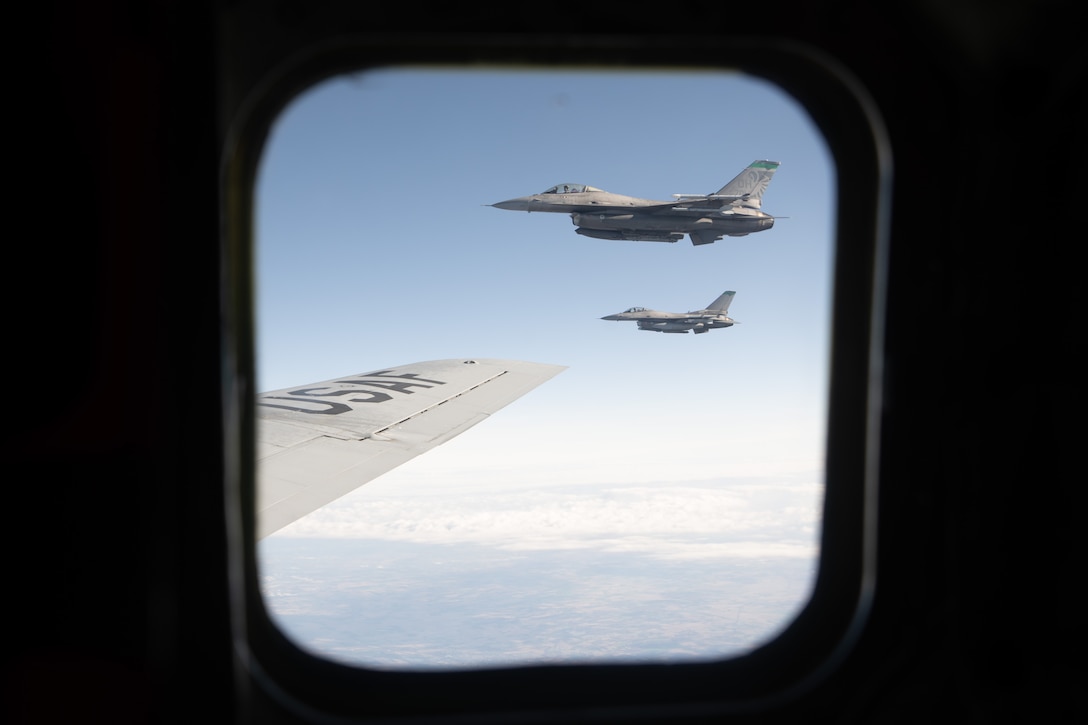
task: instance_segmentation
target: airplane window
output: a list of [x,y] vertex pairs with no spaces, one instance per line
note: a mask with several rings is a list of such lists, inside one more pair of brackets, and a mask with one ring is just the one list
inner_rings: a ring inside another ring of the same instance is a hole
[[[742,655],[773,639],[805,605],[819,558],[828,387],[836,171],[826,143],[799,103],[769,82],[740,74],[385,69],[336,77],[307,90],[281,113],[264,148],[257,185],[257,372],[260,391],[279,390],[420,361],[456,358],[522,360],[566,366],[565,370],[467,431],[258,541],[259,571],[266,606],[281,630],[301,648],[338,661],[387,669],[467,668],[545,663],[698,661]],[[731,218],[726,184],[747,174],[763,174],[762,211],[774,225],[729,227],[721,236],[657,221],[644,228],[616,220],[590,219],[492,206],[529,195],[557,178],[579,178],[613,194],[675,202],[673,194],[707,195],[705,219]],[[658,329],[600,319],[619,310],[688,313],[706,309],[726,291],[735,291],[727,312],[738,324],[720,329]],[[675,109],[688,106],[699,97],[699,114],[685,116],[678,142]]]

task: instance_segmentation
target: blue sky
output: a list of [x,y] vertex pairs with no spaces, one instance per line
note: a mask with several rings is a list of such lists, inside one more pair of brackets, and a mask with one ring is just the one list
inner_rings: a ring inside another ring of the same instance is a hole
[[[403,68],[333,79],[298,97],[273,128],[260,169],[257,210],[258,382],[265,391],[421,360],[455,357],[515,358],[566,365],[569,369],[464,435],[392,472],[261,544],[281,557],[266,565],[271,589],[290,599],[284,583],[293,569],[290,539],[366,540],[400,547],[471,546],[483,551],[582,552],[599,567],[603,551],[650,558],[670,582],[681,550],[750,566],[754,558],[812,560],[816,532],[825,417],[834,168],[823,141],[798,104],[764,81],[731,74],[461,72]],[[772,230],[703,246],[600,240],[577,235],[568,215],[502,211],[487,205],[565,182],[584,183],[621,194],[667,200],[675,193],[713,193],[756,158],[781,161],[762,208],[779,219]],[[728,288],[738,291],[729,314],[741,324],[699,336],[650,333],[599,318],[635,305],[670,311],[700,309]],[[481,642],[479,652],[398,665],[489,663],[497,650]],[[381,650],[441,652],[441,642],[367,648],[364,661],[382,661]],[[774,597],[778,609],[761,617],[773,631],[798,607]],[[635,642],[603,651],[651,657]],[[545,651],[525,646],[510,661],[533,661]],[[306,619],[310,640],[327,640]],[[807,584],[790,583],[802,597]]]

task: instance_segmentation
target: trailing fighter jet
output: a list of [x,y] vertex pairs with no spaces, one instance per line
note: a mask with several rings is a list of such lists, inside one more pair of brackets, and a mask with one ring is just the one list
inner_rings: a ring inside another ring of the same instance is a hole
[[632,307],[623,312],[602,317],[603,320],[622,321],[636,321],[640,330],[686,334],[688,330],[692,330],[697,334],[706,332],[712,329],[729,327],[737,323],[726,315],[736,291],[726,291],[704,309],[682,313],[661,312],[641,307]]
[[416,363],[257,395],[257,534],[260,539],[329,503],[412,458],[451,439],[564,370],[564,366],[509,360],[487,359],[453,359]]
[[595,238],[634,241],[677,242],[687,233],[694,245],[709,244],[725,236],[742,236],[772,228],[775,218],[761,211],[761,199],[779,165],[776,161],[756,160],[735,178],[712,195],[674,194],[675,201],[657,201],[614,194],[595,187],[579,184],[558,184],[539,194],[502,201],[491,205],[496,208],[516,211],[570,213],[578,234]]

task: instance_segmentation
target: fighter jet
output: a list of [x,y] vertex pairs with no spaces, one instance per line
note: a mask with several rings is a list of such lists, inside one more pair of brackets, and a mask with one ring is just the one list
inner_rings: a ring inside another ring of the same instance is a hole
[[491,205],[496,208],[516,211],[570,213],[578,234],[595,238],[634,241],[677,242],[687,233],[694,245],[709,244],[725,236],[741,236],[772,228],[775,218],[761,211],[761,199],[779,165],[776,161],[756,160],[735,178],[713,194],[673,194],[675,201],[657,201],[620,195],[582,184],[558,184],[539,194],[502,201]]
[[619,313],[602,317],[603,320],[622,321],[636,321],[639,329],[658,332],[686,334],[688,330],[692,330],[697,334],[704,333],[712,329],[729,327],[737,323],[726,314],[736,292],[732,291],[725,291],[705,309],[681,313],[660,312],[642,307],[633,307]]

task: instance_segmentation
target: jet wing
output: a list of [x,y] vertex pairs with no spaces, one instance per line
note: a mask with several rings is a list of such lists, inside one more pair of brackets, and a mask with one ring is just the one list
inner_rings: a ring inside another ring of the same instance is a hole
[[262,538],[329,503],[412,458],[456,436],[565,369],[556,365],[493,359],[450,359],[411,364],[257,395],[257,538]]
[[745,201],[750,198],[750,194],[734,195],[722,195],[718,194],[706,195],[680,194],[673,194],[676,200],[675,204],[689,205],[690,204],[703,204],[715,207],[720,207],[738,202]]

